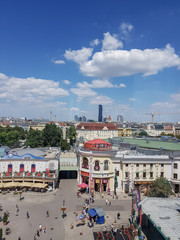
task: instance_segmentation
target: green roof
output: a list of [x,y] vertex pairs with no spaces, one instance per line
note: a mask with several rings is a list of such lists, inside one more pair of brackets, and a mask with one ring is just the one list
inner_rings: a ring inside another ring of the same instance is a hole
[[[124,138],[123,137],[124,141],[131,144],[135,144],[139,146],[140,147],[152,149],[158,149],[162,148],[166,150],[177,151],[179,150],[180,152],[180,143],[166,142],[155,140],[151,140],[151,139],[147,141],[146,139],[128,138]],[[113,138],[113,140],[119,140],[117,139],[121,140],[122,138]]]

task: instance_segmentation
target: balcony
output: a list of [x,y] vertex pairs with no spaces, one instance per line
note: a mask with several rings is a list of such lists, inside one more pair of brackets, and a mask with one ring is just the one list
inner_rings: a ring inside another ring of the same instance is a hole
[[42,171],[44,172],[4,172],[0,174],[1,179],[8,178],[23,178],[21,179],[28,178],[38,178],[43,179],[45,178],[50,179],[54,179],[58,177],[58,171],[52,171],[48,172]]
[[104,166],[104,171],[110,170],[109,169],[109,167],[108,166]]
[[87,169],[89,169],[89,165],[85,164],[82,164],[82,168]]
[[98,166],[94,166],[94,171],[100,171],[100,167]]

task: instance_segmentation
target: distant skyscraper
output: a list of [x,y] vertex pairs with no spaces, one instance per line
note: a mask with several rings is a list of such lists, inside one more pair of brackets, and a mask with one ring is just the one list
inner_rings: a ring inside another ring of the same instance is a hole
[[74,117],[74,121],[77,122],[78,122],[78,115],[75,115]]
[[118,115],[117,118],[117,122],[119,122],[123,123],[124,121],[124,116],[122,115]]
[[82,122],[86,122],[86,117],[84,116],[82,116]]
[[79,117],[78,120],[80,122],[82,122],[82,117]]
[[98,122],[102,122],[103,116],[103,106],[101,105],[99,105],[99,111],[98,118]]

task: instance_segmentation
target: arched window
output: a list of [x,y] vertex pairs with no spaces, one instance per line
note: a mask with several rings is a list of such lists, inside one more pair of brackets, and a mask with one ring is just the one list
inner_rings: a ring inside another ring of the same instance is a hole
[[20,172],[24,172],[24,164],[20,164]]
[[89,169],[88,160],[87,158],[83,158],[82,167],[83,168]]
[[108,160],[105,160],[104,163],[104,170],[108,170],[109,168],[108,164]]
[[94,169],[95,171],[99,171],[100,169],[99,165],[99,161],[97,160],[96,159]]
[[31,167],[31,172],[35,172],[36,171],[36,167],[35,164],[32,164]]
[[12,164],[9,164],[8,167],[8,172],[12,172]]

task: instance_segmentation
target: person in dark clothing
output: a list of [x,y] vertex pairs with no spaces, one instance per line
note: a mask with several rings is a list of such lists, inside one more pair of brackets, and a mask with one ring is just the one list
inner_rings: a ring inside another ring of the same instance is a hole
[[118,221],[120,218],[120,213],[118,211],[117,216]]

